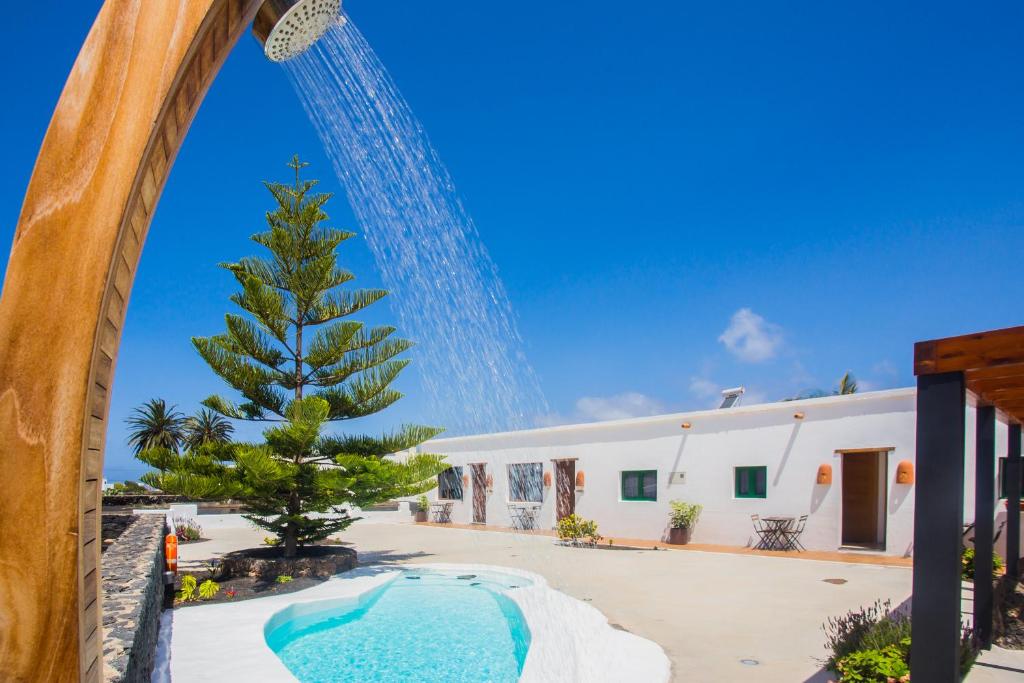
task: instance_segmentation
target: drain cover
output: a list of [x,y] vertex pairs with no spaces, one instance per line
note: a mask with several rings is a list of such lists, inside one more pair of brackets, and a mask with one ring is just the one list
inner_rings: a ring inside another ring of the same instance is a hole
[[848,582],[846,579],[838,578],[828,578],[823,580],[823,582],[835,585],[840,585],[844,584]]
[[756,666],[761,663],[755,659],[746,658],[739,660],[741,664],[748,666]]

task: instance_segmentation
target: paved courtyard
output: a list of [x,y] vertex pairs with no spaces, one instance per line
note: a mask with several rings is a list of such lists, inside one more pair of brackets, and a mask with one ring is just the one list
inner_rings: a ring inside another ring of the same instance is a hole
[[[661,644],[673,663],[674,680],[691,682],[762,681],[822,683],[832,679],[819,668],[823,655],[821,623],[828,617],[882,598],[899,605],[911,592],[910,568],[706,552],[684,552],[668,550],[573,549],[556,546],[549,537],[399,524],[357,523],[341,536],[359,551],[361,563],[406,564],[421,562],[477,562],[521,568],[543,574],[554,587],[598,607],[613,624]],[[210,541],[181,546],[180,555],[183,569],[231,550],[260,544],[265,533],[245,528],[207,529]],[[1024,679],[1024,653],[997,650],[984,655],[969,677],[970,683]]]

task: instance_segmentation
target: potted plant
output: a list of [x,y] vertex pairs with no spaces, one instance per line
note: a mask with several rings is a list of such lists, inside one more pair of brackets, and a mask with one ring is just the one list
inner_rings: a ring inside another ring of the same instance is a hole
[[673,500],[671,503],[669,543],[676,544],[687,544],[691,537],[692,531],[702,511],[702,504],[691,504],[681,500]]
[[428,519],[428,513],[430,505],[429,500],[426,495],[420,495],[417,500],[418,509],[417,509],[415,518],[417,522],[426,522]]

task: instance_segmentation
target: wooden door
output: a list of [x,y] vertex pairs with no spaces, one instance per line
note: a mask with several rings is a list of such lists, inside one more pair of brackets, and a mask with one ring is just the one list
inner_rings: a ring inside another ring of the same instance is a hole
[[473,504],[473,523],[486,524],[486,483],[485,466],[482,464],[471,464],[472,472]]
[[883,454],[878,452],[848,453],[843,454],[842,489],[842,544],[847,545],[855,545],[875,547],[884,543],[883,516],[884,493],[882,489],[884,485],[882,468]]
[[560,520],[574,513],[575,505],[575,461],[565,460],[556,462],[556,519]]

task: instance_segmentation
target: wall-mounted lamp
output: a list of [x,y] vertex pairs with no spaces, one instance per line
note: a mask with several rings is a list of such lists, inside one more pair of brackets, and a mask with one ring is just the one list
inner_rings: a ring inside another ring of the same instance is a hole
[[794,419],[799,420],[803,420],[805,417],[805,413],[801,411],[798,411],[793,414]]
[[463,485],[464,489],[469,487],[470,479],[469,475],[468,474],[464,474],[462,478]]
[[690,429],[692,425],[691,424],[690,422],[684,422],[681,424],[681,428],[686,430]]
[[545,471],[543,474],[543,486],[546,488],[550,488],[552,484],[552,475],[550,471]]
[[913,463],[907,460],[899,462],[897,468],[896,483],[901,484],[914,484],[914,467]]
[[488,492],[493,492],[493,477],[490,473],[486,477],[486,488]]
[[832,483],[833,472],[831,464],[823,464],[818,466],[816,481],[817,485],[831,485]]
[[585,484],[585,475],[583,470],[576,473],[575,481],[576,489],[579,492],[583,491]]

